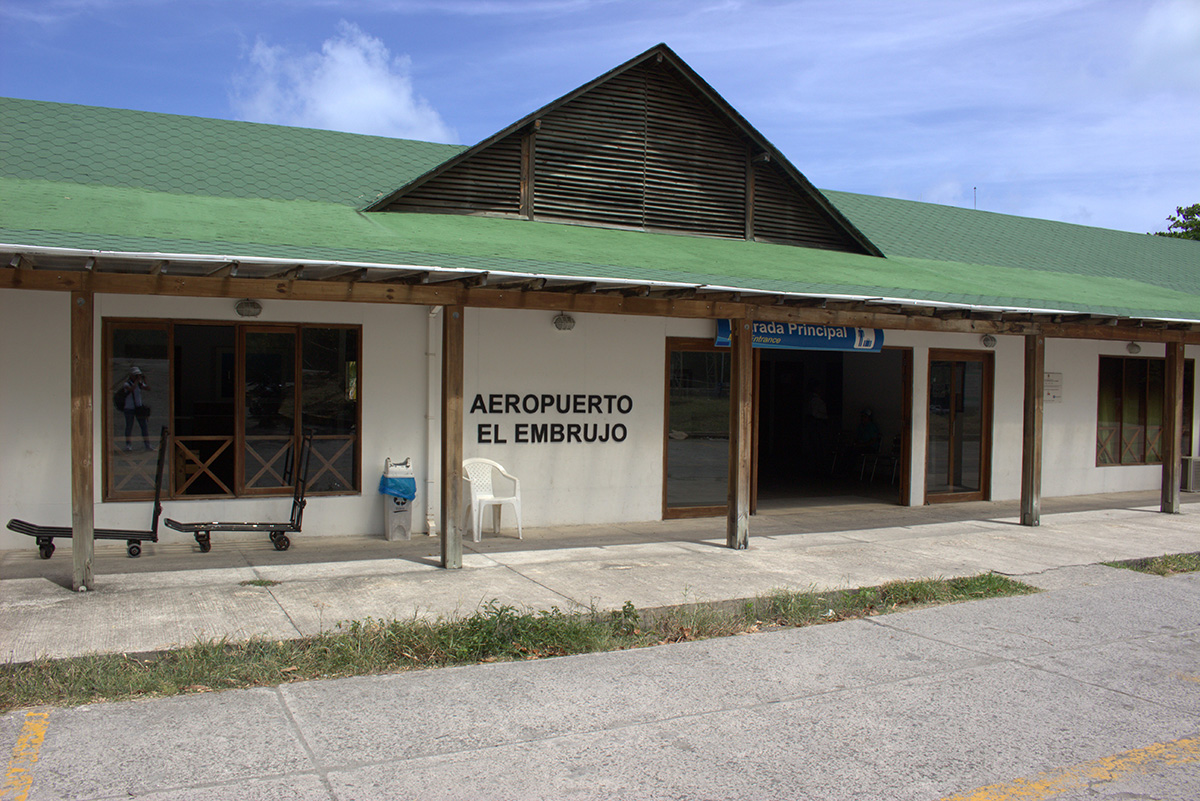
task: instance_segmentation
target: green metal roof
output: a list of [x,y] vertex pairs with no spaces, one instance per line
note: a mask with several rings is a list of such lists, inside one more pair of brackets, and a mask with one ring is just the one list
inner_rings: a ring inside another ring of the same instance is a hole
[[48,180],[96,186],[134,187],[176,194],[218,197],[321,201],[361,206],[407,182],[462,151],[464,147],[319,130],[5,98],[0,98],[0,174],[5,177]]
[[32,248],[62,247],[111,251],[214,254],[236,259],[275,258],[392,264],[640,281],[663,281],[811,295],[846,295],[1020,309],[1040,309],[1134,317],[1200,320],[1200,247],[1198,243],[842,193],[827,195],[887,255],[883,258],[761,243],[469,216],[357,211],[365,197],[383,194],[460,151],[457,147],[313,130],[4,99],[0,106],[0,242]]
[[887,254],[954,262],[970,262],[1090,277],[1132,278],[1189,293],[1200,293],[1200,246],[1196,242],[910,201],[830,191],[823,192]]

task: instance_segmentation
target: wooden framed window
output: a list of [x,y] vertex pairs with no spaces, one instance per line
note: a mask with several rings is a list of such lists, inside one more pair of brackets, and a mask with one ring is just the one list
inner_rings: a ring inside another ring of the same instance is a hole
[[[1164,446],[1165,394],[1165,360],[1160,358],[1141,358],[1101,356],[1099,362],[1098,401],[1096,452],[1096,466],[1161,464]],[[1191,455],[1194,387],[1194,362],[1186,359],[1184,368],[1183,429],[1181,455]]]
[[[104,380],[113,398],[105,407],[105,500],[139,500],[152,496],[158,432],[164,424],[170,431],[163,497],[173,498],[289,495],[304,430],[314,431],[308,494],[358,493],[361,487],[361,326],[126,320],[104,321]],[[117,394],[135,368],[140,371],[139,402],[149,410],[132,414],[130,404]]]

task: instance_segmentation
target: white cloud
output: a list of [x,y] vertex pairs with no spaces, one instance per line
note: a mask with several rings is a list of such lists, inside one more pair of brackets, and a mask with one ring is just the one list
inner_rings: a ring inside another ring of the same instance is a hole
[[244,120],[440,142],[456,142],[457,135],[441,118],[437,111],[414,90],[408,57],[392,57],[384,43],[349,22],[341,22],[336,35],[323,43],[320,53],[294,53],[259,39],[249,54],[250,68],[235,79],[235,90],[231,101],[235,110]]

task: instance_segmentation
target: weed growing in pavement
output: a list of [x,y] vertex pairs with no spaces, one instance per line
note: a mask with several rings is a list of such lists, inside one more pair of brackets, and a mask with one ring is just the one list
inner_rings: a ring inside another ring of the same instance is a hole
[[438,619],[364,620],[340,623],[330,630],[298,640],[200,641],[187,647],[151,655],[97,655],[0,666],[0,711],[37,705],[68,705],[282,684],[292,681],[371,674],[455,665],[519,660],[640,647],[761,631],[768,628],[802,626],[881,614],[916,605],[942,603],[1035,592],[1033,588],[994,573],[967,578],[890,583],[882,586],[841,591],[777,591],[766,596],[732,603],[685,605],[673,608],[640,611],[627,601],[619,611],[570,613],[559,610],[528,611],[490,601],[469,616]]
[[1176,554],[1166,554],[1159,557],[1112,562],[1105,562],[1105,566],[1128,569],[1161,576],[1200,571],[1200,552]]
[[619,636],[630,636],[639,632],[640,615],[631,601],[626,601],[621,610],[611,612],[610,617],[613,634]]

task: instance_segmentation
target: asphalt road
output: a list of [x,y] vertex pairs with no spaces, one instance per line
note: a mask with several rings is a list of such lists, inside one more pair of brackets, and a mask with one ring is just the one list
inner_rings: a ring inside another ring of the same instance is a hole
[[2,799],[78,799],[867,799],[1200,799],[1200,574],[1161,578],[1096,566],[1055,569],[1026,579],[1047,590],[1036,595],[945,606],[829,625],[603,654],[327,681],[69,709],[19,710],[0,717],[0,735],[9,759]]

